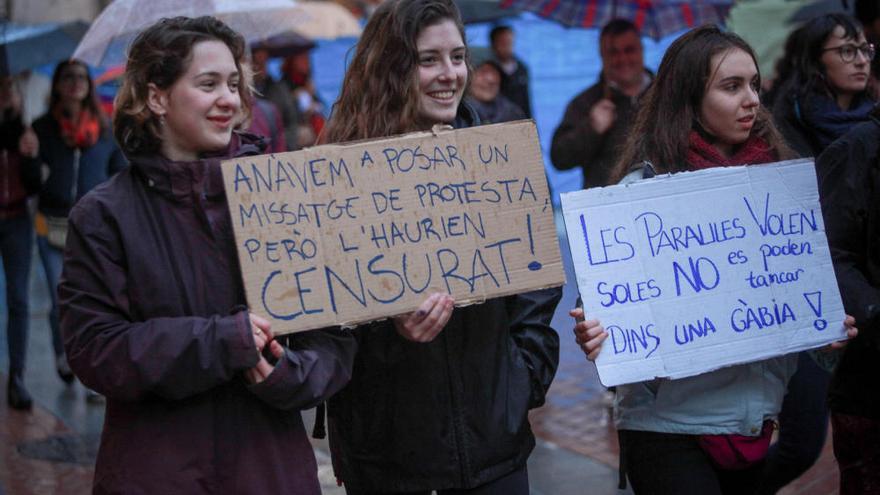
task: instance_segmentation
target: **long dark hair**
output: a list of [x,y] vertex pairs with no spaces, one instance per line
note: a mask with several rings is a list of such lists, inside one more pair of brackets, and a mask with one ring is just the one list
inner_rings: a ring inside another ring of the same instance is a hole
[[[700,129],[699,118],[701,104],[712,75],[712,59],[715,55],[734,49],[739,49],[749,54],[757,68],[757,59],[751,47],[741,38],[734,33],[722,31],[712,24],[692,30],[675,40],[666,51],[652,85],[647,91],[622,153],[616,164],[611,177],[614,182],[619,181],[634,163],[647,159],[659,172],[675,172],[689,169],[686,159],[691,129]],[[760,105],[752,133],[763,138],[784,159],[791,154],[775,127],[767,110]]]
[[57,111],[61,103],[61,96],[58,90],[62,74],[67,67],[80,67],[85,70],[87,76],[88,86],[88,93],[81,102],[83,109],[88,111],[98,118],[103,130],[107,124],[106,119],[98,102],[94,81],[89,73],[88,67],[84,62],[74,59],[70,59],[61,62],[56,65],[52,78],[49,105],[49,109],[53,112]]
[[[357,45],[354,57],[346,73],[340,95],[333,107],[331,118],[321,136],[320,142],[331,143],[388,136],[415,130],[419,112],[419,103],[417,87],[418,54],[416,39],[423,29],[446,20],[453,20],[464,41],[465,35],[460,13],[453,0],[387,0],[372,14]],[[469,64],[468,82],[471,72]]]
[[204,16],[196,18],[180,17],[162,19],[139,34],[131,46],[122,85],[116,97],[113,125],[116,139],[126,154],[149,154],[159,151],[161,144],[158,119],[147,106],[149,83],[155,84],[159,89],[168,89],[185,73],[191,60],[193,46],[200,41],[220,41],[229,48],[241,77],[241,82],[238,86],[244,118],[249,115],[251,104],[250,68],[244,63],[245,43],[243,37],[216,18]]

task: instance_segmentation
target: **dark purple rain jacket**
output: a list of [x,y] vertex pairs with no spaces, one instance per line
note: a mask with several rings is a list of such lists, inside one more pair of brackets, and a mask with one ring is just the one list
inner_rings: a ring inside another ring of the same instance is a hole
[[[241,373],[257,364],[258,356],[252,336],[219,165],[220,156],[186,164],[157,157],[130,157],[131,166],[89,193],[72,209],[60,292],[62,327],[70,365],[84,384],[107,396],[107,408],[95,475],[94,493],[198,494],[202,493],[319,494],[316,462],[298,411],[327,399],[349,381],[356,344],[351,336],[332,330],[307,332],[290,337],[290,347],[267,379],[254,387],[247,384]],[[250,135],[234,136],[227,157],[258,153],[261,149]]]

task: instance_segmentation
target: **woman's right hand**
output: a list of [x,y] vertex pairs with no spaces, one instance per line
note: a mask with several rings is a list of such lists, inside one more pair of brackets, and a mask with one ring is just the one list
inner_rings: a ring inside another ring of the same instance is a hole
[[568,313],[577,321],[574,327],[574,332],[577,343],[586,356],[591,361],[595,361],[601,350],[602,344],[608,335],[604,328],[598,320],[585,320],[584,312],[582,308],[575,308]]
[[454,299],[451,295],[443,293],[434,293],[425,300],[415,312],[393,317],[393,324],[399,335],[408,340],[422,343],[431,342],[442,330],[450,318],[454,307]]

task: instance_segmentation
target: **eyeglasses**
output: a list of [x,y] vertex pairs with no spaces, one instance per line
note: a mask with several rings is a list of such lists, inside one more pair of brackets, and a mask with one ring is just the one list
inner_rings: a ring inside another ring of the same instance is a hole
[[849,43],[838,46],[823,49],[822,52],[836,50],[844,63],[848,63],[855,60],[857,52],[859,52],[869,61],[874,59],[875,53],[875,48],[873,44],[866,43],[858,46]]

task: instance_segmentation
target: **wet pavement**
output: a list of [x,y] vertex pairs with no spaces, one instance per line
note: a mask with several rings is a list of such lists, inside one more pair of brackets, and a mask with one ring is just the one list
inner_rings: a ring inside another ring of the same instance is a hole
[[[26,383],[35,400],[32,412],[13,411],[5,405],[6,372],[8,364],[4,329],[0,334],[0,391],[3,403],[0,407],[0,495],[76,495],[90,493],[93,473],[93,461],[103,419],[103,404],[88,401],[82,384],[65,385],[55,373],[47,319],[49,306],[47,288],[36,256],[31,275],[31,322]],[[563,299],[554,317],[554,326],[561,336],[561,356],[559,369],[544,406],[531,412],[531,422],[538,439],[538,445],[529,461],[530,484],[534,495],[631,494],[617,489],[617,445],[616,436],[595,370],[574,343],[567,311],[573,306],[577,293],[564,239],[560,240],[569,283],[564,288]],[[829,441],[819,462],[795,483],[780,493],[787,495],[799,494],[824,495],[837,493],[837,471]],[[341,495],[345,492],[336,485],[330,466],[327,442],[315,440],[314,444],[324,495]],[[307,426],[312,424],[312,410],[304,413]],[[0,297],[0,308],[5,315],[4,297]],[[5,316],[0,319],[5,330]]]

